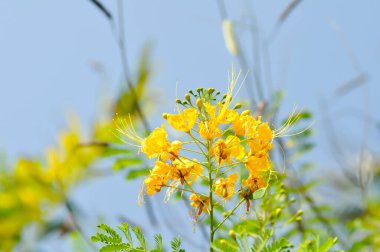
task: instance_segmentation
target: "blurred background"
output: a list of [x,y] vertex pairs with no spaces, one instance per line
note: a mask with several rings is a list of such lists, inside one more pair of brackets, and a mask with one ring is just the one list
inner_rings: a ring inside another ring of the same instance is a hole
[[[58,134],[79,121],[84,143],[91,141],[95,122],[109,119],[117,110],[113,101],[117,100],[128,85],[126,78],[137,85],[142,69],[146,72],[143,95],[140,100],[150,128],[160,126],[162,112],[173,112],[176,98],[197,87],[212,87],[223,92],[227,88],[228,72],[233,66],[248,76],[237,99],[257,105],[262,101],[270,102],[276,94],[284,96],[278,118],[284,118],[296,107],[310,112],[313,116],[309,123],[314,131],[309,140],[314,147],[295,162],[314,163],[313,168],[301,176],[303,181],[316,181],[318,185],[310,191],[314,200],[330,208],[328,215],[338,219],[356,218],[367,211],[372,198],[378,197],[379,153],[380,126],[379,122],[380,36],[377,25],[380,21],[378,1],[284,1],[280,3],[272,1],[162,1],[57,1],[0,1],[0,113],[2,117],[0,125],[1,168],[9,173],[22,156],[43,162],[48,147],[59,145]],[[203,251],[202,232],[197,228],[193,231],[192,222],[184,206],[176,202],[163,205],[159,196],[152,199],[153,210],[162,215],[154,226],[144,206],[136,206],[142,178],[126,182],[126,171],[112,172],[112,161],[106,160],[95,164],[103,173],[76,181],[69,191],[70,199],[78,210],[80,226],[84,234],[93,235],[97,225],[103,221],[115,225],[125,220],[137,223],[149,234],[160,232],[165,236],[183,235],[185,247]],[[24,230],[33,230],[33,218],[22,228],[21,241],[15,251],[73,251],[73,235],[63,235],[62,230],[37,239]],[[48,214],[65,217],[64,207],[57,207]],[[346,227],[337,227],[336,232],[348,241]],[[182,225],[169,225],[174,220]]]

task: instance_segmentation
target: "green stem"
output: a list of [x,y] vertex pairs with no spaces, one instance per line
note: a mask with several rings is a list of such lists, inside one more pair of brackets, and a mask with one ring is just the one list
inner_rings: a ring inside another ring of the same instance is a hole
[[221,222],[214,228],[213,232],[215,233],[224,223],[235,211],[245,200],[246,199],[242,199],[227,215],[222,221],[223,222]]
[[212,185],[213,181],[212,180],[211,172],[209,172],[209,178],[210,182],[209,186],[209,190],[210,208],[210,252],[214,251],[213,250],[211,246],[212,242],[213,244],[214,236],[214,229],[213,210],[213,200]]
[[[214,240],[214,218],[213,213],[214,215],[213,196],[213,186],[212,169],[212,165],[210,155],[207,155],[207,159],[209,167],[209,192],[210,210],[210,252],[213,252],[212,244]],[[210,148],[210,141],[208,141],[207,146],[208,151]]]
[[[204,152],[202,148],[199,144],[199,143],[204,145],[204,144],[194,137],[191,133],[192,132],[188,132],[189,135],[193,140],[204,156],[207,157],[208,161],[209,159],[209,155],[208,155]],[[209,141],[208,143],[207,150],[209,154]]]

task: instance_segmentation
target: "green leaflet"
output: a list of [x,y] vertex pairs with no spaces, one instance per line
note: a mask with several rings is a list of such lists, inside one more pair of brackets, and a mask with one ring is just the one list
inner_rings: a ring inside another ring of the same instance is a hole
[[[162,242],[162,238],[161,234],[156,234],[154,237],[154,248],[149,248],[148,244],[144,235],[141,230],[138,226],[131,228],[128,223],[124,223],[116,227],[123,233],[124,237],[120,236],[117,231],[105,224],[98,225],[100,231],[90,238],[94,242],[102,243],[102,246],[99,251],[102,252],[115,252],[119,251],[138,252],[161,252],[165,251]],[[175,237],[170,243],[173,252],[185,252],[185,250],[181,248],[181,240],[179,237]],[[132,241],[135,240],[135,243]]]

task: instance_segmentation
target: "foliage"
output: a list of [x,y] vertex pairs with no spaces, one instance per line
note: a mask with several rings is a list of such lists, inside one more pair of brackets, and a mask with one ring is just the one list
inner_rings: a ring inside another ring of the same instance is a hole
[[[117,231],[105,224],[102,224],[97,227],[103,232],[97,233],[91,239],[95,242],[99,242],[104,244],[99,251],[102,252],[114,252],[118,251],[143,252],[160,252],[165,251],[163,246],[162,237],[159,233],[154,236],[154,248],[150,249],[146,241],[146,239],[140,228],[137,226],[131,229],[128,223],[124,223],[116,227],[123,233],[124,237],[120,236]],[[181,239],[177,237],[170,242],[171,246],[173,252],[184,252],[185,250],[181,249]],[[132,235],[133,232],[134,238]]]

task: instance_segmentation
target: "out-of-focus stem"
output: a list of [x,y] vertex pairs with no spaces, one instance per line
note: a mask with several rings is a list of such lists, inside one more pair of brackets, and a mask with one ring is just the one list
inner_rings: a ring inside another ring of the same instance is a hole
[[74,228],[82,238],[88,245],[93,251],[98,251],[98,249],[85,234],[79,224],[77,220],[76,214],[72,206],[72,205],[66,197],[64,203],[64,204],[70,216],[71,221]]

